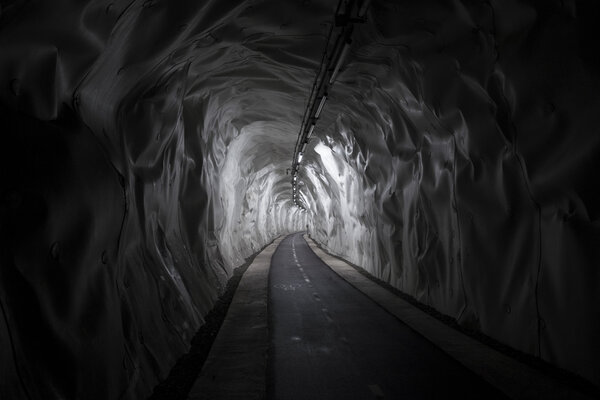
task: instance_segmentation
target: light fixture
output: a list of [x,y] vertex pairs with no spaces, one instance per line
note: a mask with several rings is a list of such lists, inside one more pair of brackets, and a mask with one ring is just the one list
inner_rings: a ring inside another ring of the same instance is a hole
[[332,84],[335,80],[345,58],[346,58],[347,54],[349,51],[351,46],[349,41],[347,41],[344,46],[338,59],[336,65],[329,81],[329,84]]
[[370,0],[363,0],[363,2],[358,12],[358,16],[362,18],[366,12],[368,7],[370,3]]
[[312,123],[307,135],[307,139],[310,138],[315,128],[315,124],[313,123]]
[[[292,175],[297,175],[308,143],[314,132],[316,123],[323,111],[325,103],[328,99],[328,88],[335,81],[351,50],[353,26],[354,23],[365,23],[365,15],[372,0],[346,1],[346,12],[342,15],[338,14],[340,6],[336,12],[334,23],[340,30],[336,38],[330,34],[327,41],[319,69],[315,77],[302,120],[292,159]],[[304,209],[297,200],[298,193],[297,188],[297,180],[294,176],[292,181],[294,201],[298,206]],[[351,16],[355,9],[358,13],[355,18]],[[356,3],[361,5],[356,9]],[[329,48],[333,50],[330,54]]]
[[318,119],[323,108],[328,95],[324,94],[321,99],[320,103],[315,114],[315,119]]

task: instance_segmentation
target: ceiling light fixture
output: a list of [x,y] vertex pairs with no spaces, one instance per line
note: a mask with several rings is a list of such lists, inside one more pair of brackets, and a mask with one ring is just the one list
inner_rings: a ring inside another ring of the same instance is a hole
[[324,94],[321,98],[320,104],[319,105],[315,114],[315,119],[318,119],[324,106],[325,102],[327,99],[327,94]]
[[362,18],[365,15],[371,0],[364,0],[358,12],[358,17]]
[[307,139],[311,137],[314,131],[315,127],[315,123],[312,123],[307,135]]
[[[296,191],[297,187],[297,174],[309,140],[315,129],[315,125],[321,114],[328,97],[328,92],[338,76],[351,50],[353,27],[354,23],[362,23],[366,21],[365,15],[371,1],[367,0],[357,1],[358,0],[349,1],[339,0],[334,17],[334,23],[331,25],[319,68],[315,77],[307,103],[296,143],[292,160],[292,172],[294,176],[291,181],[294,195],[294,204],[303,209],[302,205],[297,199]],[[334,40],[334,29],[339,30]]]
[[351,45],[351,41],[350,40],[345,43],[345,44],[338,59],[328,84],[332,84],[335,80],[344,61],[350,49]]

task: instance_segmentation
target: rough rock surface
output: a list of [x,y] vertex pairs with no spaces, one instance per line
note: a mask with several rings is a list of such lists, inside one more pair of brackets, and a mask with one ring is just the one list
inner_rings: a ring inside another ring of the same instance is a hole
[[517,349],[530,353],[600,384],[600,269],[600,198],[594,184],[600,166],[597,116],[599,106],[598,10],[593,1],[372,1],[367,22],[356,26],[350,57],[333,88],[300,170],[300,191],[306,212],[292,205],[289,168],[308,93],[320,60],[337,1],[327,0],[299,1],[55,1],[51,2],[12,0],[0,5],[0,239],[0,397],[14,399],[134,399],[146,397],[186,348],[236,266],[278,234],[304,229],[329,249],[436,309]]

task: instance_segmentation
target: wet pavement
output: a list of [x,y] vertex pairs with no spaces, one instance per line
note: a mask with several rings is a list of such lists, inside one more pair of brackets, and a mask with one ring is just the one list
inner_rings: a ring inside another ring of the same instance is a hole
[[453,398],[470,399],[506,399],[504,395],[436,347],[338,276],[314,254],[299,232],[289,236],[283,240],[273,255],[269,277],[269,329],[270,338],[267,374],[267,398],[280,400],[289,399],[435,399]]

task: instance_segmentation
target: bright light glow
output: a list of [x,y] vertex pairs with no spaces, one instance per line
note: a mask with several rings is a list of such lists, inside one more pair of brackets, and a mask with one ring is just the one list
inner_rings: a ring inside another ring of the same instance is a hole
[[[295,124],[287,123],[259,121],[243,126],[232,141],[222,141],[223,148],[214,148],[223,155],[220,167],[214,166],[211,174],[218,174],[218,190],[212,195],[220,199],[219,211],[212,216],[222,219],[218,230],[214,230],[220,244],[219,249],[223,257],[224,267],[229,273],[236,265],[242,264],[245,257],[267,240],[271,239],[276,231],[300,230],[305,224],[302,218],[295,215],[288,194],[280,198],[281,183],[285,178],[288,186],[293,183],[285,173],[285,168],[289,166],[289,157],[286,153],[289,146],[289,137],[280,133],[297,131]],[[182,289],[182,293],[186,293],[186,289]],[[274,157],[269,154],[272,150]],[[176,278],[175,285],[179,282]],[[291,170],[292,179],[294,174]]]
[[301,152],[298,153],[298,158],[297,163],[301,163],[303,157],[303,153]]
[[335,179],[339,179],[340,173],[340,168],[336,159],[331,149],[327,146],[320,142],[315,146],[315,151],[319,154],[323,165],[328,173]]
[[318,119],[326,101],[327,97],[326,95],[322,95],[324,96],[322,97],[319,105],[315,114],[315,119]]

